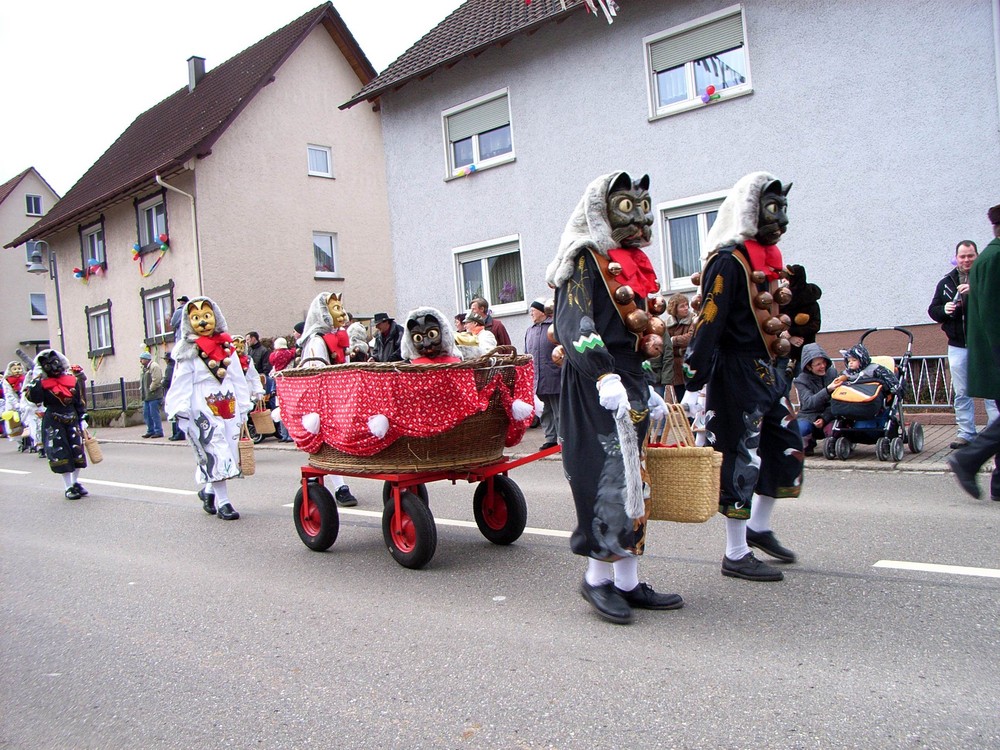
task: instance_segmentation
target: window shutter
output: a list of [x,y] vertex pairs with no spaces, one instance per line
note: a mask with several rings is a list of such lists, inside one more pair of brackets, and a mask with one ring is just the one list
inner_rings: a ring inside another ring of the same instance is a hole
[[743,42],[742,18],[740,12],[707,24],[693,28],[650,44],[650,54],[653,70],[658,73],[694,60],[742,46]]
[[476,134],[485,132],[509,124],[510,120],[508,102],[508,97],[504,95],[495,99],[489,100],[469,109],[447,116],[448,140],[453,143],[464,139]]

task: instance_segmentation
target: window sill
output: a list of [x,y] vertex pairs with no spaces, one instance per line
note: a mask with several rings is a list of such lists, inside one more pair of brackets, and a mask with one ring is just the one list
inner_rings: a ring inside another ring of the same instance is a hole
[[316,177],[334,180],[335,176],[332,174],[324,173],[308,172],[307,175],[311,177]]
[[[444,178],[444,182],[448,182],[469,177],[479,172],[483,171],[506,164],[515,162],[516,158],[513,154],[508,157],[498,157],[490,161],[479,164],[469,165],[470,166],[475,166],[475,170],[470,173],[459,175],[456,170]],[[467,169],[468,167],[458,168],[461,169]]]
[[691,99],[669,105],[653,112],[648,118],[650,122],[697,109],[712,107],[729,100],[752,94],[753,90],[750,86],[743,88],[734,88],[720,93],[720,99],[706,104],[699,98]]
[[491,306],[490,311],[492,314],[493,318],[499,318],[522,314],[528,310],[530,304],[526,301],[519,301],[510,303],[501,303]]
[[89,351],[87,355],[89,359],[103,356],[114,355],[114,346],[111,347],[97,350]]
[[47,316],[37,316],[33,315],[29,317],[32,320],[48,320]]
[[170,343],[174,341],[174,336],[173,332],[145,338],[144,343],[148,346],[153,345]]
[[156,252],[160,251],[161,245],[164,244],[157,240],[157,241],[148,244],[140,247],[139,251],[139,255],[144,256]]
[[25,216],[34,217],[40,217],[44,215],[40,213],[30,213],[26,212]]
[[335,272],[314,272],[314,279],[329,280],[344,280],[345,277]]

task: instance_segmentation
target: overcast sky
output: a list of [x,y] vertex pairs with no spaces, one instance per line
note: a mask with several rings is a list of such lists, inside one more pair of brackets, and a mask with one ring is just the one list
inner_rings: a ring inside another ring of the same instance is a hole
[[[193,55],[204,57],[209,70],[318,5],[321,0],[164,0],[0,0],[0,184],[33,165],[60,195],[64,194],[138,115],[187,83],[187,58]],[[334,0],[334,5],[377,71],[381,71],[464,0]]]

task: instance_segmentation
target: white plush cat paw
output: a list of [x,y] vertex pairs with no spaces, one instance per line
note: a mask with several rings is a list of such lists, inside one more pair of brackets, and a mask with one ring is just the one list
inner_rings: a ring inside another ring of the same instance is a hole
[[302,425],[305,430],[311,434],[316,435],[320,433],[320,417],[318,413],[313,412],[304,415],[302,418]]
[[515,420],[524,420],[530,417],[534,412],[536,408],[520,399],[515,399],[512,404],[512,414]]
[[389,429],[389,422],[386,416],[379,414],[374,414],[368,420],[368,426],[369,430],[376,438],[381,439],[386,435]]
[[541,417],[544,410],[545,406],[544,402],[535,394],[534,401],[534,412],[536,416]]
[[272,420],[276,422],[281,422],[280,407],[275,407],[271,412]]

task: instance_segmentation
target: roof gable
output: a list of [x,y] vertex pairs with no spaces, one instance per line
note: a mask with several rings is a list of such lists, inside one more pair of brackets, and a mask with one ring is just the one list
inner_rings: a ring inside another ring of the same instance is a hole
[[188,159],[209,155],[212,146],[261,89],[272,81],[276,71],[320,22],[330,34],[363,84],[369,81],[377,74],[331,3],[326,2],[317,7],[206,73],[192,92],[185,86],[137,117],[132,123],[50,211],[30,229],[12,242],[13,246],[33,237],[41,237],[67,227],[83,217],[152,183],[155,175],[165,176],[180,169]]

